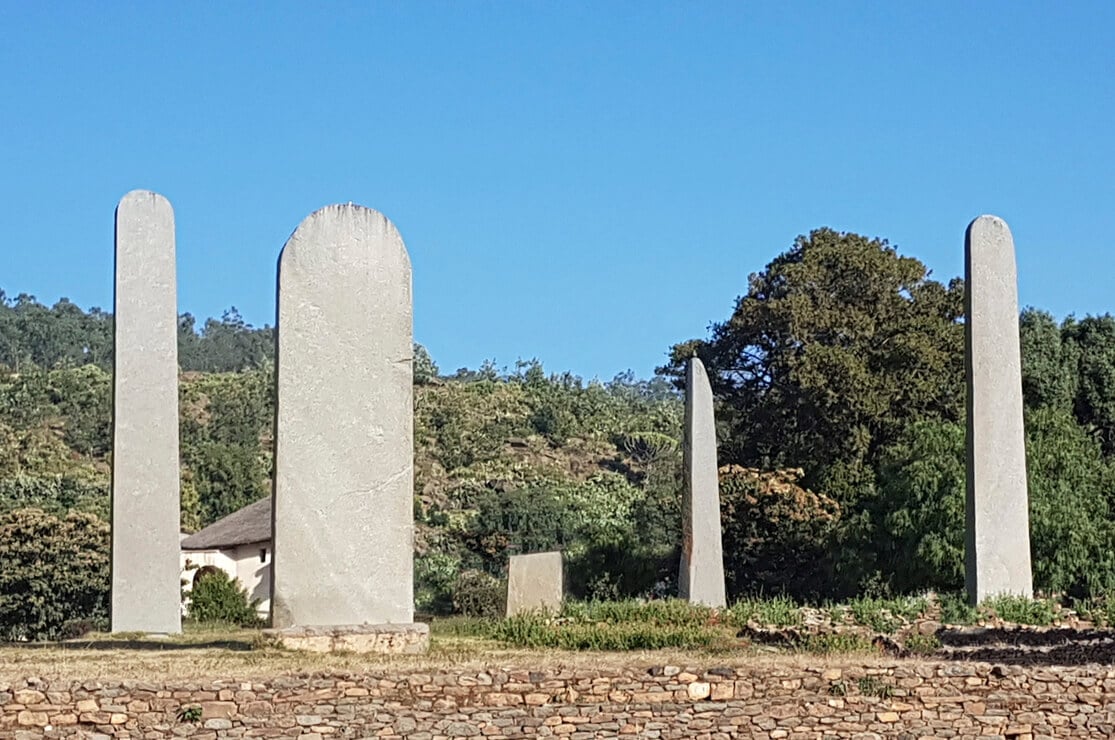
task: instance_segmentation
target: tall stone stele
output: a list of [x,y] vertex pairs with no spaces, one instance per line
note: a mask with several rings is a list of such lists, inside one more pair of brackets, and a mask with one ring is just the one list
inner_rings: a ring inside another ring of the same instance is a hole
[[274,464],[272,625],[290,637],[296,628],[409,624],[413,622],[413,471],[412,296],[410,263],[402,238],[390,220],[374,210],[350,204],[325,207],[306,218],[287,241],[278,264],[275,460]]
[[1000,594],[1031,596],[1032,584],[1020,355],[1016,268],[1012,235],[1006,223],[997,217],[982,215],[968,226],[966,240],[967,489],[966,494],[966,577],[968,597],[972,604]]
[[114,350],[112,491],[111,628],[114,632],[180,633],[180,520],[177,325],[174,213],[165,197],[149,191],[133,191],[124,196],[116,209],[115,230]]
[[683,517],[683,543],[679,576],[679,597],[692,603],[724,608],[726,600],[721,528],[716,434],[712,391],[704,364],[694,356],[688,363],[685,405]]

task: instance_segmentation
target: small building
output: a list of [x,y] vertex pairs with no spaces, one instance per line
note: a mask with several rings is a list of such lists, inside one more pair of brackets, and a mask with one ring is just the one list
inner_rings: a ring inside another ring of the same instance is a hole
[[272,520],[271,497],[267,497],[230,514],[181,541],[181,562],[183,589],[188,593],[201,575],[217,568],[238,581],[246,589],[250,601],[258,599],[257,611],[261,616],[266,617],[270,609],[272,546],[271,542]]

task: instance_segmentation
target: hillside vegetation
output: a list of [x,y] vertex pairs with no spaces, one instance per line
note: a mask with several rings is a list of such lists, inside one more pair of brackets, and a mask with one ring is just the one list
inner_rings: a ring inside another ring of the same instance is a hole
[[[804,236],[752,277],[729,317],[713,325],[709,337],[679,342],[652,381],[624,375],[603,383],[548,372],[536,361],[442,373],[422,346],[415,347],[416,597],[419,612],[497,614],[508,555],[558,547],[567,553],[572,595],[593,599],[674,595],[680,538],[681,401],[678,391],[685,358],[698,354],[710,371],[718,404],[725,558],[731,595],[784,594],[807,600],[958,590],[963,586],[964,466],[963,282],[935,282],[924,265],[880,240],[821,229]],[[31,535],[60,562],[74,558],[74,542],[96,574],[93,591],[75,586],[73,617],[103,618],[111,441],[112,316],[62,300],[50,308],[23,294],[12,300],[0,292],[0,552],[9,566],[0,579],[0,632],[14,637],[59,635],[57,616],[30,625],[20,602],[29,583],[54,584],[77,578],[18,544]],[[1027,308],[1020,316],[1035,586],[1075,597],[1103,595],[1115,585],[1115,320],[1109,315],[1057,322],[1047,313]],[[232,308],[219,320],[180,319],[182,528],[191,532],[269,493],[273,418],[273,346],[271,329],[249,327]]]

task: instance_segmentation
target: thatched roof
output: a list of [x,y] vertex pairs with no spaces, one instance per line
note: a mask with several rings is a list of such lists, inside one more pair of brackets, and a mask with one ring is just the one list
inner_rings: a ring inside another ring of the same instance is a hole
[[272,514],[271,497],[266,497],[232,513],[184,539],[181,543],[182,550],[210,550],[260,542],[269,541],[272,535]]

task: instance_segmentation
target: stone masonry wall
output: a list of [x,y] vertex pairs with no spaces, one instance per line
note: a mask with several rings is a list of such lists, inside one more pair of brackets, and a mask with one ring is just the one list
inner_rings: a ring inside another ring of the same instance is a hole
[[621,670],[503,671],[333,674],[237,681],[95,682],[0,679],[0,737],[20,740],[41,737],[124,738],[169,738],[298,737],[302,740],[337,738],[410,738],[414,740],[466,737],[560,737],[576,740],[599,737],[804,739],[846,737],[1115,737],[1115,671],[1103,667],[1029,668],[972,663],[890,663],[839,668],[762,667],[696,669],[671,666]]

